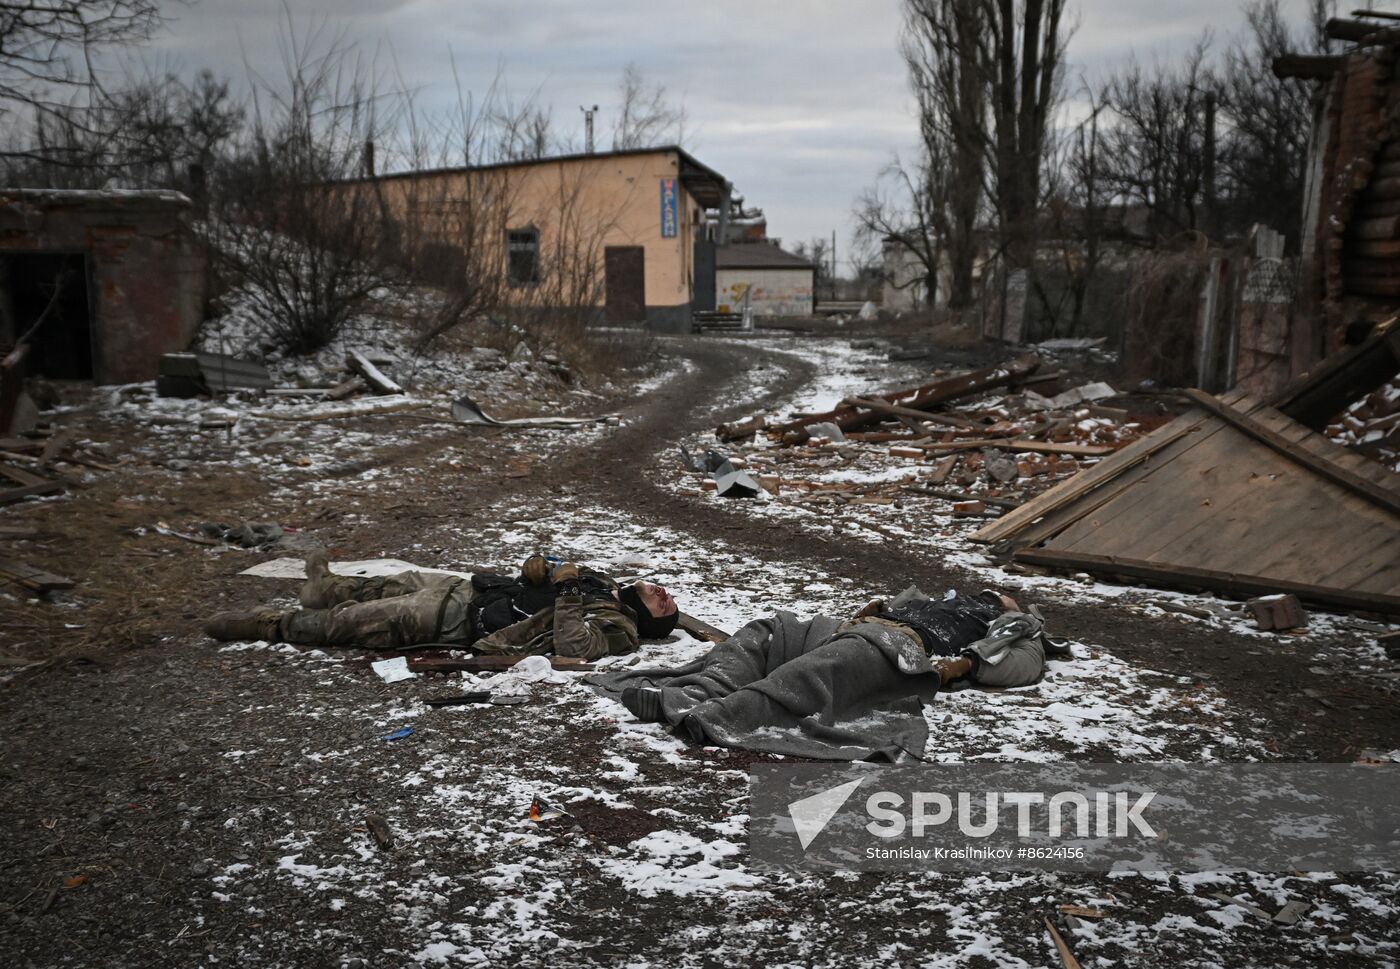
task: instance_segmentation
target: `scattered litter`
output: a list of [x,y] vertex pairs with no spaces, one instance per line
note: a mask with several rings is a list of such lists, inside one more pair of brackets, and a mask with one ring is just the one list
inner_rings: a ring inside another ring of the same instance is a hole
[[1272,917],[1267,911],[1251,903],[1243,901],[1222,892],[1215,892],[1212,896],[1231,905],[1241,907],[1252,915],[1264,921],[1271,921]]
[[688,470],[699,473],[712,474],[728,460],[725,455],[713,449],[707,449],[701,457],[694,457],[683,444],[679,448],[682,458],[682,463]]
[[1117,391],[1107,383],[1097,382],[1070,390],[1049,399],[1049,409],[1061,409],[1073,406],[1080,403],[1117,396]]
[[275,544],[281,541],[286,532],[282,526],[271,522],[245,522],[235,526],[229,526],[222,523],[204,522],[197,526],[198,531],[206,538],[221,541],[227,544],[245,548],[259,548]]
[[1309,903],[1298,900],[1290,900],[1273,917],[1272,921],[1281,924],[1296,924],[1312,907]]
[[549,657],[538,655],[532,655],[521,658],[502,673],[492,678],[490,684],[492,688],[494,702],[495,697],[509,695],[523,696],[529,693],[534,684],[545,683],[556,684],[569,682],[569,678],[561,672],[556,671]]
[[502,420],[489,416],[470,396],[463,396],[453,402],[451,410],[452,416],[458,423],[497,427],[566,427],[600,423],[608,420],[610,416],[578,418],[574,417],[539,417]]
[[736,498],[754,498],[762,491],[761,485],[747,472],[738,470],[730,461],[726,461],[713,472],[716,494],[721,497]]
[[227,355],[195,351],[164,354],[160,359],[156,388],[158,396],[184,398],[222,394],[241,389],[263,390],[272,387],[273,380],[264,364]]
[[[471,573],[425,567],[397,559],[383,558],[379,559],[334,562],[329,565],[333,574],[366,577],[380,577],[411,571],[439,574],[448,574],[471,578]],[[304,559],[284,557],[260,563],[243,570],[237,574],[252,577],[301,580],[306,578]]]
[[381,738],[386,741],[392,741],[406,738],[414,734],[414,728],[410,727],[403,727]]
[[384,683],[393,683],[408,679],[415,678],[416,674],[409,669],[407,656],[399,656],[388,659],[372,662],[371,667]]
[[528,819],[537,822],[568,816],[568,812],[548,801],[537,793],[533,798],[528,810]]

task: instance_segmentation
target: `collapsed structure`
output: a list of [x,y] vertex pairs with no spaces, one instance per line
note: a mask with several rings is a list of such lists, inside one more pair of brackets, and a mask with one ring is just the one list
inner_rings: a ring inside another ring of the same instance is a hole
[[26,375],[123,384],[155,378],[162,354],[187,347],[202,319],[206,278],[204,252],[192,229],[192,205],[184,195],[169,191],[96,191],[0,189],[0,354],[0,433],[10,428],[19,399],[19,383]]
[[1330,359],[1268,406],[1237,390],[1218,398],[1198,391],[1190,392],[1194,407],[1182,416],[978,531],[972,540],[992,544],[1022,563],[1246,596],[1290,593],[1306,600],[1336,607],[1400,614],[1400,475],[1318,434],[1347,403],[1392,379],[1400,365],[1400,328],[1389,322],[1360,346]]

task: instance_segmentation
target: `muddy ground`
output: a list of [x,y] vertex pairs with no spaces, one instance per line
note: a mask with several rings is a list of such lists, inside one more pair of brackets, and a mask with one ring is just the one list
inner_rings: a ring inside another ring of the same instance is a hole
[[[95,406],[63,416],[109,459],[128,459],[111,472],[64,467],[76,486],[70,496],[0,510],[0,524],[35,530],[0,553],[78,579],[78,588],[44,603],[13,595],[0,602],[6,657],[49,661],[4,681],[0,878],[0,947],[9,966],[386,965],[511,961],[517,964],[844,964],[1055,965],[1039,921],[1059,902],[1111,898],[1135,931],[1081,940],[1084,964],[1194,965],[1202,939],[1169,927],[1176,914],[1200,914],[1196,896],[1169,882],[1009,876],[949,887],[937,877],[858,876],[757,885],[717,874],[709,890],[646,892],[610,873],[610,854],[657,831],[686,790],[686,812],[742,835],[742,757],[692,749],[642,765],[648,785],[612,784],[626,799],[576,811],[581,829],[522,833],[521,849],[549,859],[550,883],[535,883],[529,870],[481,877],[499,834],[440,814],[441,801],[407,800],[394,780],[424,774],[459,785],[472,815],[519,819],[529,800],[516,796],[557,764],[606,777],[622,713],[577,700],[438,715],[406,745],[381,740],[397,694],[351,659],[275,649],[220,650],[199,632],[202,616],[286,594],[285,583],[232,577],[240,568],[281,553],[217,552],[151,530],[158,520],[180,529],[200,520],[274,520],[297,528],[296,541],[328,546],[337,558],[397,557],[425,565],[471,567],[497,545],[471,543],[473,529],[525,528],[557,508],[610,507],[645,529],[676,529],[737,559],[813,564],[867,596],[915,582],[926,588],[978,585],[979,578],[930,553],[889,542],[835,542],[662,486],[674,441],[789,398],[812,376],[805,358],[729,340],[677,337],[657,351],[676,370],[642,395],[593,401],[621,415],[620,427],[548,436],[466,429],[393,415],[340,422],[352,444],[308,465],[302,427],[247,456],[212,430],[156,439],[131,410]],[[1182,617],[1145,617],[1114,602],[1044,605],[1056,631],[1136,666],[1208,687],[1260,736],[1259,758],[1353,761],[1361,750],[1400,750],[1400,710],[1385,680],[1353,674],[1344,661],[1318,667],[1313,639],[1279,636],[1263,641]],[[1220,965],[1280,965],[1324,952],[1326,965],[1388,964],[1397,941],[1388,911],[1364,899],[1395,897],[1393,880],[1369,875],[1355,893],[1322,879],[1292,888],[1336,901],[1365,896],[1333,923],[1291,935],[1270,925],[1228,924],[1207,942]],[[321,904],[338,866],[299,871],[305,853],[349,846],[375,871],[373,890]],[[384,813],[404,836],[393,852],[375,848],[362,829],[365,813]],[[716,406],[716,388],[760,365],[762,392]],[[998,941],[986,947],[968,927],[970,918]],[[412,904],[384,888],[415,884]],[[968,366],[980,350],[945,361]]]

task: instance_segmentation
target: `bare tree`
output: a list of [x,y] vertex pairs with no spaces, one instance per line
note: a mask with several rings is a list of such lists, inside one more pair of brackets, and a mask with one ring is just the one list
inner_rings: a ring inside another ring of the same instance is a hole
[[1207,171],[1209,129],[1205,108],[1207,96],[1215,90],[1216,82],[1206,63],[1211,38],[1203,36],[1177,68],[1158,64],[1148,71],[1136,60],[1108,83],[1102,97],[1112,112],[1113,122],[1103,133],[1106,160],[1105,182],[1124,202],[1140,204],[1147,211],[1149,236],[1158,239],[1201,228]]
[[[886,234],[915,254],[926,270],[929,296],[934,298],[941,262],[946,258],[950,279],[949,306],[960,309],[973,301],[973,273],[977,250],[977,220],[983,205],[988,140],[986,130],[987,75],[979,46],[985,11],[980,0],[905,0],[905,32],[901,44],[919,114],[921,156],[911,172],[897,162],[890,171],[908,201],[902,230]],[[869,215],[875,212],[866,198],[864,208]]]
[[993,138],[993,193],[1004,251],[1012,266],[1032,267],[1036,236],[1036,215],[1041,200],[1040,183],[1045,155],[1048,123],[1059,95],[1061,74],[1068,35],[1063,26],[1064,0],[984,0],[984,16],[990,43],[986,56]]
[[270,338],[289,353],[308,353],[331,341],[389,274],[396,251],[395,221],[387,216],[380,193],[347,182],[361,173],[364,146],[393,125],[376,66],[324,25],[299,32],[289,13],[279,42],[284,76],[270,80],[251,73],[253,116],[235,155],[219,169],[209,234],[226,269],[248,285],[248,294],[264,317]]
[[[81,109],[99,105],[105,96],[95,63],[108,50],[147,40],[163,21],[159,0],[0,0],[0,121],[14,133],[24,126],[56,120],[72,126],[82,118]],[[50,164],[63,164],[65,158],[37,155],[25,144],[0,144],[0,157],[35,160],[36,156]],[[81,150],[74,164],[86,163]]]
[[[854,214],[857,245],[873,249],[891,245],[913,256],[921,270],[919,276],[903,282],[907,286],[922,281],[927,299],[932,303],[939,295],[940,275],[951,234],[948,200],[950,196],[942,180],[947,173],[941,157],[942,142],[930,143],[913,171],[898,158],[882,173],[881,179],[858,198]],[[971,268],[969,264],[965,299],[970,300]],[[901,281],[892,279],[885,281],[901,286]]]
[[[1266,223],[1282,232],[1295,246],[1299,240],[1302,196],[1308,138],[1311,129],[1313,93],[1310,81],[1278,78],[1270,68],[1274,57],[1317,44],[1306,36],[1291,31],[1282,13],[1280,0],[1252,0],[1245,6],[1248,32],[1227,51],[1221,79],[1221,109],[1227,127],[1219,154],[1226,196],[1222,206],[1223,226],[1230,234],[1241,236],[1255,223]],[[1316,24],[1320,3],[1314,6],[1314,37],[1321,36]]]
[[[1058,99],[1067,33],[1063,25],[1064,0],[905,0],[905,28],[901,46],[919,111],[921,158],[916,166],[895,165],[889,172],[902,204],[890,205],[891,194],[869,191],[857,205],[857,222],[868,233],[880,231],[899,242],[926,264],[932,284],[944,259],[950,269],[949,305],[960,308],[973,302],[973,278],[978,249],[977,221],[989,203],[995,216],[1001,249],[1013,266],[1032,266],[1049,120]],[[897,211],[904,225],[889,217]]]
[[688,116],[683,104],[672,103],[668,90],[661,84],[648,82],[639,66],[634,61],[625,67],[619,81],[617,114],[612,127],[612,146],[615,151],[656,146],[662,144],[681,144],[685,136],[685,127]]

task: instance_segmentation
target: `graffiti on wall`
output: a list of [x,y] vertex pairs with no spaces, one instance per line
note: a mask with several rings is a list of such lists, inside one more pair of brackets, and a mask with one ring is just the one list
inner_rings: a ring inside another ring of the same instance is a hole
[[721,285],[717,289],[718,309],[722,312],[736,312],[742,307],[745,291],[749,290],[749,304],[756,316],[804,316],[813,313],[813,290],[810,283],[775,286],[766,286],[759,282],[744,280]]

